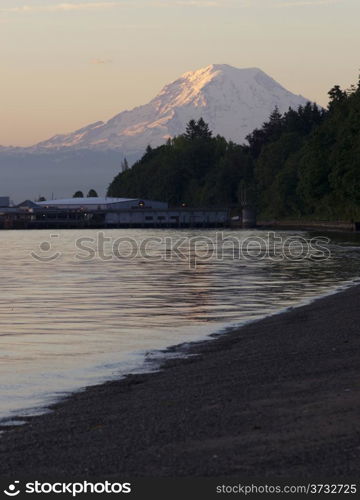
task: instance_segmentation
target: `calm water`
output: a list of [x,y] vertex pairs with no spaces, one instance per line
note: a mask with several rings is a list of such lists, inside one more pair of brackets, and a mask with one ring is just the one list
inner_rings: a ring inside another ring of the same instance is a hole
[[[0,326],[0,421],[35,413],[65,393],[142,368],[146,353],[182,342],[195,340],[234,324],[239,324],[305,301],[350,283],[359,277],[360,241],[355,236],[333,235],[330,245],[331,257],[326,260],[308,258],[300,260],[255,258],[259,243],[250,243],[247,258],[234,259],[231,244],[225,245],[223,259],[209,254],[218,245],[215,231],[109,230],[102,233],[113,240],[105,242],[104,250],[105,258],[100,258],[97,244],[89,240],[82,243],[83,249],[79,251],[75,242],[78,237],[97,238],[97,231],[0,231],[1,279]],[[156,240],[165,237],[175,242],[181,237],[211,238],[206,242],[197,241],[197,248],[191,247],[189,259],[170,253],[168,242]],[[225,233],[242,241],[249,237],[265,238],[268,233],[259,231]],[[136,251],[144,238],[154,238],[146,244],[151,259],[129,253]],[[120,255],[113,255],[113,241],[119,237],[132,238],[118,246]],[[276,233],[284,238],[298,233]],[[195,265],[195,256],[204,258]],[[309,235],[301,233],[302,238],[309,239]],[[58,251],[61,255],[51,260]]]

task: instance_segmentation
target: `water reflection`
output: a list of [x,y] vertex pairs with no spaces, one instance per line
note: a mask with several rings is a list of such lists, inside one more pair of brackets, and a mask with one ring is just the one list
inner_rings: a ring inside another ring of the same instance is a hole
[[[253,319],[308,299],[350,282],[359,275],[360,241],[357,235],[331,235],[331,258],[325,261],[307,260],[298,261],[262,259],[232,259],[232,248],[224,248],[224,257],[221,261],[214,258],[189,267],[189,261],[181,259],[150,261],[143,258],[81,261],[75,258],[75,241],[80,232],[64,230],[58,234],[56,251],[61,251],[62,257],[49,263],[39,262],[30,257],[30,253],[38,248],[42,241],[51,238],[47,231],[2,231],[0,235],[2,297],[0,303],[0,418],[24,412],[33,412],[33,408],[49,403],[55,395],[103,380],[138,367],[143,359],[143,352],[198,338],[229,325]],[[144,238],[169,236],[175,238],[205,235],[215,241],[215,231],[114,230],[106,232],[106,236],[114,239],[122,235],[140,241]],[[252,236],[265,236],[262,231],[240,232],[235,231],[228,234],[243,239]],[[151,249],[153,255],[168,256],[166,245],[153,243]],[[82,231],[81,236],[94,237],[95,231]],[[277,235],[289,236],[296,233],[286,232]],[[305,232],[300,236],[309,238]]]

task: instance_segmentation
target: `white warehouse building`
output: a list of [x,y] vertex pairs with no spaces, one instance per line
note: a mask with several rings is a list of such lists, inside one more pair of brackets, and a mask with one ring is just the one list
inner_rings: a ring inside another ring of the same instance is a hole
[[134,198],[88,197],[90,198],[72,198],[33,202],[28,199],[16,207],[16,212],[11,219],[6,221],[6,225],[14,227],[55,228],[74,228],[78,227],[97,228],[109,228],[164,227],[217,227],[226,225],[229,220],[229,210],[225,208],[191,208],[183,204],[179,207],[169,207],[167,202]]

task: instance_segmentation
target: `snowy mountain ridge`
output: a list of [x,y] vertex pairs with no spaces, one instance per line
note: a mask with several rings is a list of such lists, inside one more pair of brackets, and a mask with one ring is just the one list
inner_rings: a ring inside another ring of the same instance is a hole
[[168,138],[183,133],[189,120],[203,117],[212,131],[238,143],[244,142],[246,135],[266,121],[276,105],[282,113],[290,107],[295,108],[308,102],[304,97],[291,93],[261,70],[257,68],[240,69],[224,64],[214,64],[198,70],[185,73],[178,79],[164,87],[157,96],[147,104],[119,113],[107,122],[96,122],[69,134],[57,135],[32,147],[32,151],[88,149],[93,150],[119,150],[125,155],[141,155],[148,144],[155,147],[164,143]]

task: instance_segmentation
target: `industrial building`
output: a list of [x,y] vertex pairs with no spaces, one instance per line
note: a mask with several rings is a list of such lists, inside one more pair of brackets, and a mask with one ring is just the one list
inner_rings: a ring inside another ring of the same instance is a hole
[[136,198],[97,198],[80,198],[62,199],[37,202],[27,200],[14,207],[0,208],[0,228],[7,229],[74,228],[122,228],[171,227],[175,228],[188,227],[222,227],[227,225],[229,221],[229,210],[225,208],[190,208],[184,204],[180,207],[169,207],[166,202]]
[[10,207],[10,197],[6,196],[0,196],[0,208],[6,208]]

